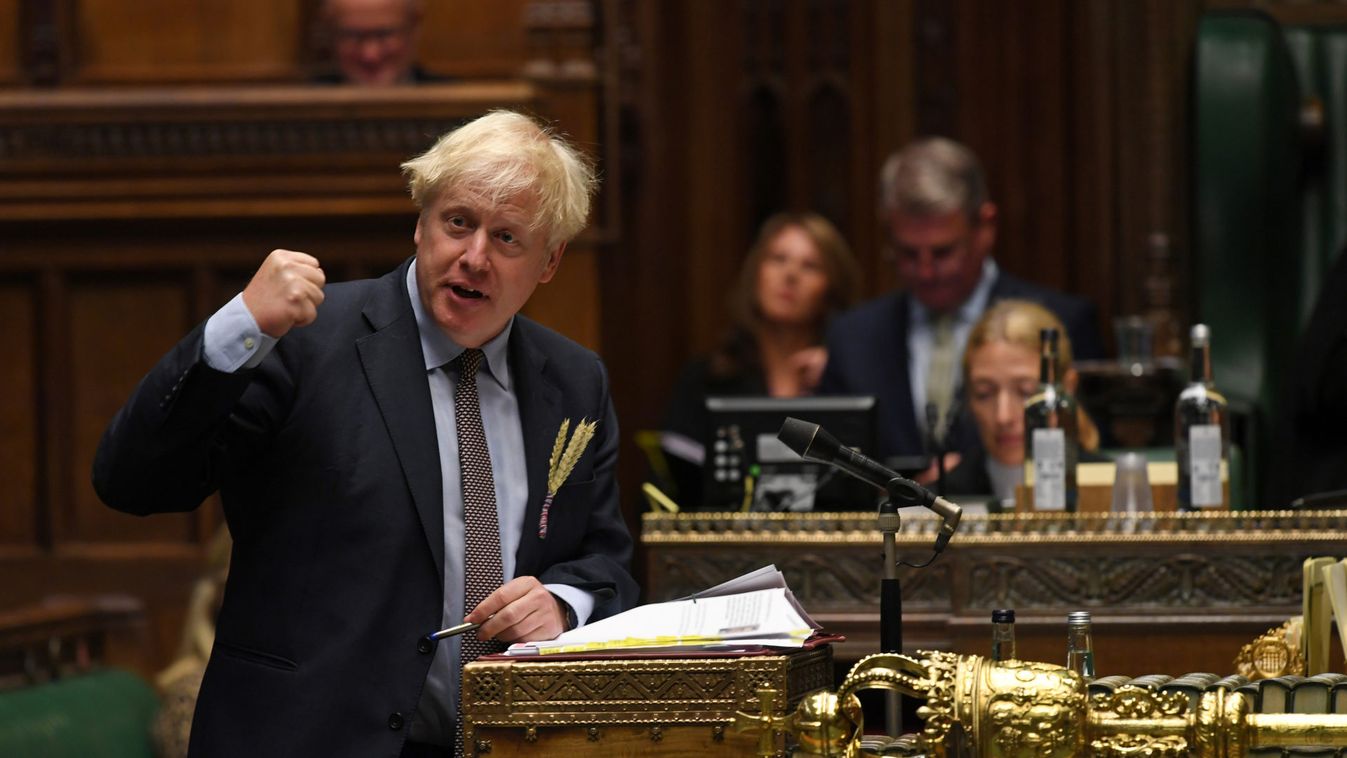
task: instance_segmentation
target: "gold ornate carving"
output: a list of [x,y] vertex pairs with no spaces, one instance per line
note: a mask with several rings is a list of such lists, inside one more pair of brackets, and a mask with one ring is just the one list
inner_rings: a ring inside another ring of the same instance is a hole
[[[1172,758],[1189,754],[1199,758],[1246,758],[1249,747],[1347,747],[1347,714],[1251,714],[1249,698],[1240,692],[1208,691],[1190,709],[1187,695],[1125,687],[1111,694],[1086,699],[1084,681],[1074,673],[1048,664],[1018,661],[993,662],[977,657],[925,651],[920,659],[890,654],[871,656],[857,664],[835,696],[825,692],[808,696],[785,722],[808,755],[852,758],[860,754],[861,717],[854,692],[870,688],[893,689],[928,700],[919,712],[927,721],[919,746],[936,758],[974,753],[978,758],[1065,758],[1088,755],[1097,758]],[[757,720],[771,731],[781,722],[774,718]]]
[[275,121],[264,123],[238,124],[202,121],[182,123],[65,124],[33,126],[17,125],[0,130],[0,157],[9,160],[110,158],[114,159],[213,156],[287,156],[357,151],[383,151],[402,155],[424,150],[440,134],[463,122],[461,118],[353,122],[349,120],[311,121]]
[[471,690],[473,699],[481,703],[497,704],[501,702],[501,696],[503,689],[503,684],[501,676],[495,673],[487,673],[481,676],[473,678],[470,682]]
[[747,709],[757,702],[759,689],[769,688],[781,693],[775,715],[783,717],[808,691],[799,687],[826,688],[833,677],[831,649],[826,646],[786,656],[756,656],[741,658],[657,659],[603,659],[583,661],[478,661],[464,668],[464,721],[478,727],[577,726],[587,728],[624,724],[667,727],[676,724],[729,724],[737,711]]
[[[785,555],[775,546],[755,550],[751,547],[732,551],[706,550],[691,554],[684,552],[662,552],[652,557],[658,562],[656,570],[661,579],[660,598],[683,597],[722,581],[727,577],[739,576],[768,562],[775,563],[787,576],[795,595],[813,612],[850,608],[858,606],[877,607],[879,603],[879,587],[875,578],[878,564],[878,552],[854,551],[848,554],[804,550]],[[937,563],[920,571],[900,571],[905,609],[938,611],[949,607],[950,565]]]
[[[1046,664],[1008,660],[999,666],[979,658],[965,666],[984,691],[970,690],[962,701],[963,708],[957,713],[962,723],[967,722],[973,725],[971,734],[975,744],[987,744],[989,748],[982,751],[983,756],[1063,758],[1077,754],[1083,741],[1083,730],[1077,716],[1084,707],[1084,682],[1072,672]],[[979,710],[984,712],[984,724],[969,720]]]
[[1237,671],[1252,681],[1291,674],[1302,675],[1306,673],[1306,666],[1299,642],[1301,631],[1300,618],[1292,618],[1280,627],[1270,630],[1241,648],[1234,661]]
[[831,756],[842,755],[850,758],[858,753],[860,732],[863,716],[859,700],[853,695],[845,697],[825,691],[815,693],[805,698],[787,722],[787,726],[797,738],[796,756]]
[[1159,605],[1178,605],[1212,607],[1290,605],[1299,599],[1298,555],[1244,556],[1237,562],[1218,554],[1178,553],[1168,556],[1102,556],[1029,560],[1006,556],[991,556],[970,566],[970,604],[977,607],[1005,607],[1056,606],[1085,600],[1111,607]]
[[1090,746],[1096,758],[1170,758],[1188,754],[1188,743],[1183,737],[1169,736],[1154,737],[1147,735],[1125,735],[1110,735],[1098,738],[1092,741]]
[[1226,693],[1223,698],[1213,701],[1204,700],[1203,704],[1214,708],[1219,707],[1218,716],[1222,728],[1220,734],[1213,742],[1219,747],[1223,743],[1225,749],[1223,753],[1218,750],[1214,756],[1224,755],[1233,758],[1246,758],[1251,742],[1248,732],[1244,727],[1252,707],[1250,699],[1239,693]]
[[776,737],[786,723],[787,717],[777,714],[777,705],[778,691],[770,688],[758,689],[759,709],[755,714],[736,711],[734,725],[737,732],[758,732],[757,755],[761,758],[771,758],[777,754]]
[[[1207,614],[1219,611],[1232,625],[1300,613],[1301,559],[1332,551],[1347,541],[1347,513],[1231,512],[1140,514],[1124,518],[1116,514],[1033,514],[966,517],[948,550],[927,570],[900,573],[905,611],[931,619],[925,637],[940,645],[948,640],[950,617],[984,617],[992,608],[1014,607],[1028,614],[1056,615],[1064,608],[1106,607],[1120,616],[1171,616],[1188,625],[1200,625]],[[679,513],[646,515],[642,539],[648,549],[649,598],[656,601],[682,597],[768,563],[777,563],[801,602],[852,639],[838,650],[847,657],[876,649],[867,636],[878,623],[880,548],[874,513],[768,514]],[[925,555],[934,539],[936,520],[910,517],[898,537],[902,555]],[[1229,663],[1206,659],[1198,667],[1214,670]]]
[[[1099,694],[1090,698],[1089,706],[1092,720],[1099,722],[1112,722],[1128,720],[1159,719],[1183,715],[1188,706],[1188,696],[1182,693],[1161,693],[1144,688],[1126,686],[1110,694]],[[1097,758],[1165,758],[1187,754],[1189,747],[1188,739],[1181,735],[1154,735],[1142,733],[1115,733],[1100,735],[1091,740],[1090,746]]]
[[[1227,511],[1223,512],[1082,513],[965,514],[953,545],[1125,543],[1148,544],[1291,543],[1347,540],[1347,511],[1298,512],[1294,511]],[[833,545],[872,545],[880,543],[873,513],[645,513],[641,540],[645,544],[694,544],[699,543]],[[933,540],[941,521],[924,515],[906,517],[897,541],[904,547],[928,546]]]
[[1098,714],[1103,718],[1126,719],[1155,718],[1182,715],[1187,708],[1188,698],[1186,694],[1178,692],[1165,693],[1153,691],[1144,687],[1124,686],[1112,693],[1095,695],[1090,698],[1090,708],[1092,713]]
[[922,737],[929,745],[941,745],[946,740],[952,727],[957,721],[955,698],[955,689],[957,658],[949,654],[935,652],[928,660],[928,682],[925,688],[928,694],[926,704],[917,711],[924,721]]

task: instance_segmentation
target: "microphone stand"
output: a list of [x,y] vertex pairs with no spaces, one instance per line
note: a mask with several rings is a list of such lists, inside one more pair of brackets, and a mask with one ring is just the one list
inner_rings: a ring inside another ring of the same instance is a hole
[[[903,652],[901,625],[902,619],[896,536],[901,524],[898,507],[923,506],[941,515],[942,521],[931,556],[924,564],[903,564],[917,569],[927,565],[940,554],[954,535],[962,512],[960,508],[862,454],[844,447],[817,425],[787,417],[777,438],[804,459],[826,463],[884,490],[886,495],[877,513],[877,525],[883,537],[884,565],[881,584],[880,640],[882,652],[899,654]],[[901,734],[901,701],[897,693],[887,693],[887,729],[890,736],[896,738]]]
[[[901,518],[891,497],[885,497],[879,507],[877,522],[883,541],[883,556],[884,564],[881,585],[880,631],[881,652],[903,654],[901,588],[898,573],[896,535],[901,525]],[[900,737],[902,730],[901,694],[894,691],[885,691],[886,734],[892,738]]]
[[[918,485],[901,477],[895,477],[885,486],[886,496],[880,505],[877,520],[883,540],[884,566],[881,585],[880,632],[881,652],[902,654],[902,607],[896,543],[896,535],[900,528],[899,502],[904,507],[923,504]],[[892,738],[899,738],[902,732],[901,693],[886,690],[886,732]],[[936,554],[943,550],[944,544],[937,543]]]
[[926,425],[925,445],[932,457],[936,467],[936,494],[942,498],[945,494],[945,472],[943,441],[942,436],[938,429],[940,418],[938,406],[933,402],[928,402],[925,407]]

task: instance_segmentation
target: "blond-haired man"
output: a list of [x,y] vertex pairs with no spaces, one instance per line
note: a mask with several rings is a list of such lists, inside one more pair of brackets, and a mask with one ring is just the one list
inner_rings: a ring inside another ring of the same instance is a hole
[[[235,543],[232,568],[193,727],[192,756],[438,756],[454,754],[461,638],[431,644],[423,635],[462,619],[483,623],[477,637],[505,642],[552,638],[571,625],[617,613],[633,604],[637,590],[628,570],[632,542],[620,514],[614,476],[618,435],[604,367],[596,355],[517,313],[537,286],[554,276],[568,242],[584,225],[596,180],[590,163],[563,140],[520,114],[496,111],[445,135],[425,154],[403,165],[420,212],[414,235],[416,255],[380,279],[328,285],[317,258],[295,251],[272,251],[242,293],[160,360],[109,426],[94,464],[95,489],[113,508],[139,514],[189,510],[218,489]],[[598,418],[596,433],[564,485],[548,493],[549,455],[561,424]],[[490,577],[477,575],[483,552],[472,545],[488,532],[499,542]],[[492,582],[481,603],[464,603],[474,583]],[[491,510],[498,523],[485,530],[474,519]],[[472,411],[458,405],[472,386]]]

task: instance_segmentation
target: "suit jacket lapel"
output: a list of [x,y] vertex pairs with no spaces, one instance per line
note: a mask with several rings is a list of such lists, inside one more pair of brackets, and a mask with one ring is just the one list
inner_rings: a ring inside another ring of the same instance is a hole
[[429,547],[435,562],[437,579],[443,582],[444,540],[441,474],[433,411],[416,322],[406,291],[407,263],[380,280],[362,312],[374,332],[357,340],[356,346],[366,379],[379,408],[410,491]]
[[525,447],[526,466],[528,474],[528,498],[522,534],[516,556],[516,576],[536,575],[540,544],[538,532],[543,500],[546,494],[546,481],[551,450],[563,417],[561,390],[550,380],[548,358],[537,347],[531,337],[532,322],[517,316],[512,332],[510,345],[512,369]]

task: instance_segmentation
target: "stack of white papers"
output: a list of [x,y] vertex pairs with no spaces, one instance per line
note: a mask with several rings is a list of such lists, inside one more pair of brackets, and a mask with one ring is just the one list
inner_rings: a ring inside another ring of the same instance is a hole
[[522,656],[628,650],[653,651],[723,651],[765,646],[798,649],[820,626],[810,618],[785,584],[784,576],[772,565],[683,599],[641,606],[626,612],[567,632],[552,641],[516,643],[507,650],[507,655]]

